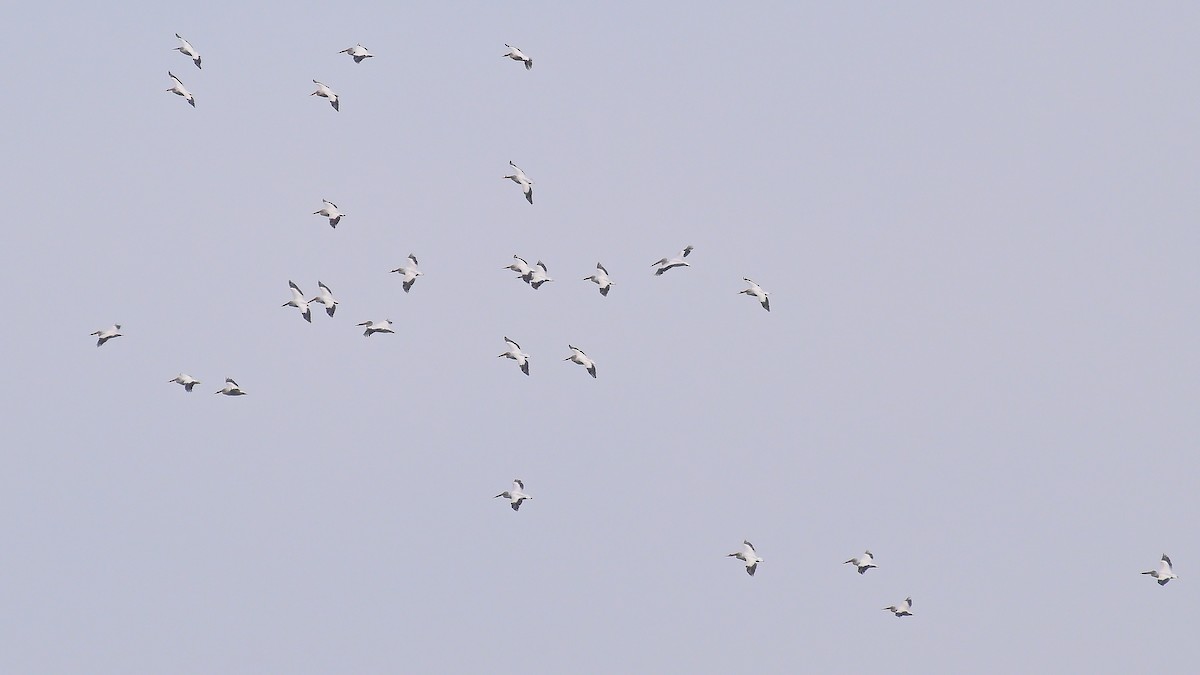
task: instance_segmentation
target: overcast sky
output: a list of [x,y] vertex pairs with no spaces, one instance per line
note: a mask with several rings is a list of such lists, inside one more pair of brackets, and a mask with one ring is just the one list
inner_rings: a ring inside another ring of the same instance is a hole
[[[1200,9],[1195,3],[521,3],[26,3],[6,10],[3,186],[9,221],[0,260],[8,296],[0,485],[0,671],[15,673],[733,672],[1122,673],[1186,669],[1200,658],[1194,627],[1200,577],[1197,476],[1199,91],[1195,65]],[[290,279],[312,297],[323,280],[342,302],[334,319],[315,307],[311,326],[288,307]],[[503,269],[514,253],[545,261],[554,280],[535,292]],[[517,476],[535,498],[515,514],[494,496]],[[407,296],[391,270],[414,252],[426,273]],[[650,263],[689,244],[692,266],[654,278]],[[729,557],[746,538],[765,559],[752,579]],[[1182,579],[1161,588],[1144,575],[1165,551]],[[512,159],[537,183],[534,206],[504,176]],[[529,378],[500,354],[507,334],[533,357]],[[746,275],[773,293],[771,313],[739,293]],[[607,299],[583,279],[599,260],[616,281]],[[870,547],[880,567],[860,577],[841,562]],[[564,360],[570,342],[597,360],[599,378]],[[336,230],[314,214],[325,197],[348,213]],[[342,95],[340,113],[309,93],[316,78]],[[362,337],[359,321],[393,319],[397,334]],[[169,69],[196,95],[195,109],[167,91]],[[176,51],[178,31],[204,55],[202,71]],[[117,322],[125,335],[98,349],[89,333]],[[378,56],[360,64],[337,52],[360,41]],[[912,595],[914,616],[899,620],[880,609]],[[533,70],[501,57],[507,41],[534,58]],[[192,394],[167,381],[182,370],[204,381]],[[213,396],[228,375],[249,395]]]

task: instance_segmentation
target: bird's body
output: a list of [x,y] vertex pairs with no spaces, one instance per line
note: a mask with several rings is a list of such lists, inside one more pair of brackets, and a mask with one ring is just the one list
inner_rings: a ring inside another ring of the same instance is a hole
[[532,59],[528,57],[518,48],[511,45],[505,44],[505,46],[509,48],[509,52],[501,56],[517,61],[523,62],[527,70],[531,69],[533,65]]
[[904,601],[898,605],[894,605],[883,608],[886,611],[891,611],[897,617],[911,616],[912,598],[908,596]]
[[868,569],[878,567],[874,563],[874,558],[872,553],[868,549],[862,556],[845,561],[843,564],[854,564],[859,574],[864,574]]
[[1160,586],[1165,586],[1169,581],[1178,577],[1173,571],[1173,566],[1170,558],[1164,553],[1161,558],[1158,569],[1144,572],[1140,574],[1152,576]]
[[336,111],[340,110],[339,106],[340,102],[339,96],[326,85],[316,80],[312,81],[317,85],[317,89],[311,95],[319,96],[327,99],[335,110]]
[[121,326],[120,324],[115,324],[108,328],[96,331],[90,334],[91,335],[97,337],[97,347],[104,345],[108,340],[123,336],[120,332]]
[[196,384],[200,384],[202,381],[197,380],[189,375],[181,373],[174,378],[168,381],[170,383],[177,383],[183,386],[187,392],[191,392]]
[[744,562],[746,571],[750,576],[754,575],[758,564],[764,560],[757,555],[754,546],[748,541],[744,541],[742,550],[738,552],[728,554],[726,557],[734,557]]
[[662,258],[651,265],[656,268],[655,273],[656,276],[661,275],[671,269],[678,267],[687,267],[691,265],[685,259],[692,251],[694,247],[688,244],[676,258]]
[[394,333],[395,331],[391,329],[392,323],[390,320],[386,319],[382,321],[365,321],[356,325],[365,327],[363,335],[369,337],[375,333]]
[[520,168],[510,160],[509,163],[514,169],[515,173],[508,175],[502,177],[511,180],[521,186],[526,199],[531,204],[533,204],[533,200],[532,187],[533,183]]
[[521,278],[535,290],[540,288],[545,283],[554,280],[548,276],[548,271],[544,263],[540,260]]
[[518,277],[524,280],[525,276],[529,274],[531,268],[525,260],[517,255],[513,254],[514,262],[504,268],[511,270],[517,273]]
[[769,298],[769,293],[765,291],[755,282],[748,278],[743,278],[743,280],[750,284],[751,287],[738,292],[741,294],[746,294],[758,300],[765,310],[770,311]]
[[573,345],[569,345],[572,354],[564,359],[575,363],[585,367],[588,373],[595,379],[597,376],[596,366],[595,362],[591,359],[581,350]]
[[508,499],[512,510],[518,511],[523,501],[527,499],[532,499],[531,496],[523,492],[524,486],[523,482],[519,479],[514,479],[512,488],[497,495],[493,498],[503,498]]
[[165,91],[167,91],[181,96],[193,107],[195,107],[195,99],[192,93],[185,87],[180,79],[175,76],[169,71],[169,76],[173,81],[173,86]]
[[372,58],[374,55],[370,53],[367,49],[360,44],[357,44],[356,46],[345,49],[339,52],[350,55],[357,64],[368,58]]
[[292,295],[292,299],[282,305],[282,307],[295,307],[300,309],[302,317],[311,324],[311,312],[308,301],[306,301],[304,295],[297,285],[293,281],[289,281],[289,285]]
[[322,199],[323,204],[322,208],[312,214],[322,216],[328,218],[331,228],[336,228],[340,221],[346,214],[340,211],[337,205],[325,199]]
[[213,393],[218,394],[223,394],[227,396],[242,396],[246,394],[232,378],[226,378],[223,388]]
[[519,344],[505,336],[504,340],[508,346],[508,350],[497,357],[506,357],[512,359],[517,362],[522,372],[528,376],[529,374],[529,355],[523,352]]
[[188,41],[179,34],[177,32],[175,35],[182,43],[180,47],[175,48],[175,50],[179,51],[186,56],[192,59],[197,68],[201,68],[201,56]]
[[398,273],[402,275],[403,279],[403,289],[407,294],[414,284],[416,279],[424,274],[418,268],[418,260],[412,253],[407,258],[408,265],[391,270],[392,273]]
[[596,265],[597,272],[588,277],[584,278],[585,281],[591,281],[597,284],[601,295],[606,297],[611,287],[612,282],[608,275],[607,271],[599,261]]
[[319,292],[316,297],[308,301],[309,303],[318,302],[324,305],[328,316],[333,317],[337,308],[338,302],[333,296],[331,290],[323,282],[318,281]]

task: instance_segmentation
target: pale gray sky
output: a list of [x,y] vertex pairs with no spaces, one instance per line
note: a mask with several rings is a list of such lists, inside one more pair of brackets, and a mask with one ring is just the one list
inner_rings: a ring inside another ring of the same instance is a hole
[[[1155,672],[1196,663],[1197,545],[1197,206],[1200,94],[1194,67],[1200,10],[1194,3],[592,3],[173,3],[72,4],[7,8],[4,190],[10,219],[1,260],[9,300],[0,501],[0,671],[18,673],[732,672]],[[336,318],[284,309],[289,278],[311,295],[323,279],[342,301]],[[501,269],[514,253],[545,261],[556,280],[535,293]],[[649,262],[694,244],[693,266],[653,278]],[[1139,574],[1169,552],[1182,579],[1162,589]],[[726,556],[746,537],[765,560],[754,579]],[[517,476],[535,498],[515,514],[493,497]],[[531,377],[497,357],[508,334],[533,355]],[[406,296],[392,270],[414,252],[426,274]],[[535,206],[504,175],[511,159],[537,182]],[[771,314],[738,293],[746,275],[773,293]],[[600,260],[617,282],[607,299],[582,280]],[[598,361],[598,380],[564,360],[571,342]],[[861,577],[840,562],[870,547],[880,567]],[[325,196],[349,214],[335,231],[314,214]],[[309,95],[315,77],[342,94],[341,113]],[[394,319],[398,334],[362,338],[358,321]],[[170,69],[196,94],[196,109],[166,91]],[[203,71],[173,50],[178,31],[203,54]],[[97,350],[88,333],[116,322],[126,334]],[[532,71],[500,57],[508,41],[536,60]],[[912,596],[914,617],[898,621],[879,608]],[[337,52],[360,41],[378,56],[359,65]],[[250,394],[237,400],[211,395],[229,375]],[[166,381],[182,370],[204,381],[192,395]]]

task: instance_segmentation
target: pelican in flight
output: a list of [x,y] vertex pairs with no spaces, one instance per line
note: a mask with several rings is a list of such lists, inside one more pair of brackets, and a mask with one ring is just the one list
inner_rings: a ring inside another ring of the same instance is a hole
[[765,291],[755,282],[747,277],[742,279],[750,284],[750,288],[739,291],[739,294],[745,294],[753,297],[758,300],[764,309],[770,312],[769,299],[769,293]]
[[395,331],[391,329],[392,323],[390,320],[386,319],[378,322],[372,321],[367,321],[356,325],[363,326],[365,327],[363,335],[369,337],[375,333],[394,333]]
[[512,488],[497,495],[493,498],[507,498],[513,511],[518,511],[522,502],[527,499],[532,499],[531,496],[523,492],[524,484],[522,480],[518,479],[514,479]]
[[179,51],[184,55],[192,59],[197,68],[201,68],[201,56],[188,41],[179,34],[177,32],[175,35],[182,43],[180,47],[174,48],[174,50]]
[[692,251],[694,247],[688,244],[676,258],[663,258],[652,264],[652,267],[656,267],[655,276],[661,275],[668,270],[678,267],[685,267],[690,265],[685,259]]
[[407,256],[408,266],[402,266],[392,270],[391,273],[398,273],[402,274],[403,280],[403,289],[407,294],[414,284],[416,279],[424,274],[418,268],[418,259],[411,253]]
[[611,287],[612,283],[608,275],[607,271],[599,261],[596,265],[597,272],[590,276],[583,279],[586,281],[591,281],[595,283],[599,286],[599,291],[601,295],[606,297]]
[[292,295],[292,299],[282,305],[282,307],[295,307],[300,309],[303,317],[307,322],[311,323],[311,311],[309,306],[309,302],[305,300],[304,295],[297,285],[292,281],[288,280]]
[[514,262],[504,268],[511,270],[517,273],[518,277],[523,278],[528,275],[531,269],[527,262],[522,258],[515,254],[513,256]]
[[912,598],[908,596],[904,601],[904,602],[898,605],[894,605],[883,608],[886,611],[891,611],[897,617],[911,616]]
[[504,176],[501,178],[509,179],[520,185],[527,200],[531,204],[533,204],[533,200],[532,187],[533,183],[520,168],[510,160],[509,163],[516,172],[510,175]]
[[581,350],[573,345],[569,345],[572,354],[564,359],[575,363],[585,367],[588,373],[595,379],[597,376],[595,362],[591,359]]
[[554,281],[548,275],[548,271],[544,263],[540,260],[521,278],[535,290],[540,288],[540,286],[547,282]]
[[529,355],[523,352],[519,344],[505,336],[504,339],[508,346],[508,350],[497,357],[506,357],[512,359],[517,362],[522,372],[528,376],[529,374]]
[[187,392],[191,392],[196,384],[200,384],[200,381],[184,373],[181,373],[174,378],[168,381],[170,383],[177,383],[183,386]]
[[510,58],[516,61],[523,62],[527,70],[531,69],[533,65],[532,59],[528,57],[518,48],[508,44],[504,45],[509,48],[509,52],[501,56]]
[[339,96],[326,85],[314,79],[313,82],[317,85],[317,89],[310,96],[314,95],[328,99],[332,107],[337,111],[339,110]]
[[308,301],[309,303],[318,302],[324,305],[328,316],[333,317],[337,307],[338,301],[333,296],[329,287],[322,282],[318,281],[319,292],[316,297]]
[[874,558],[872,553],[867,549],[862,556],[845,561],[843,564],[854,564],[859,574],[864,574],[868,569],[878,567],[874,562]]
[[1165,553],[1161,557],[1158,569],[1144,572],[1140,574],[1152,576],[1160,586],[1164,586],[1172,579],[1178,579],[1177,575],[1173,571],[1173,567],[1170,559]]
[[233,379],[226,377],[224,387],[220,390],[213,393],[218,394],[223,394],[227,396],[242,396],[246,394]]
[[329,223],[332,228],[336,228],[341,219],[346,215],[340,211],[337,205],[323,198],[323,207],[314,213],[314,215],[320,215],[329,219]]
[[169,76],[174,82],[173,86],[165,91],[171,92],[184,97],[191,106],[195,108],[195,100],[193,95],[183,84],[180,80],[169,71]]
[[746,571],[750,576],[754,575],[758,564],[764,560],[757,556],[754,546],[748,541],[744,541],[742,550],[738,552],[728,554],[726,557],[734,557],[744,562]]
[[109,340],[123,335],[119,332],[122,326],[119,324],[115,324],[109,328],[103,329],[90,334],[97,337],[97,348],[103,345]]
[[368,58],[372,58],[374,55],[370,53],[367,49],[360,44],[340,51],[339,53],[344,53],[350,55],[357,64]]

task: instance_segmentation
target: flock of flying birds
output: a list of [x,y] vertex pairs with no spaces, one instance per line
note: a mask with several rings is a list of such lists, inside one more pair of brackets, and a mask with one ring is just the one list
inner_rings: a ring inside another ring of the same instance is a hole
[[[338,303],[328,285],[318,280],[318,294],[309,300],[295,282],[288,281],[292,296],[282,307],[298,308],[304,320],[312,323],[311,303],[321,303],[329,317],[334,317]],[[512,263],[503,268],[515,272],[518,278],[535,290],[552,281],[547,267],[540,259],[532,266],[523,258],[514,254]],[[656,277],[673,269],[691,267],[688,258],[694,248],[688,244],[677,256],[662,258],[651,264]],[[408,294],[422,273],[416,256],[410,254],[405,265],[390,271],[402,275],[402,289]],[[512,339],[504,337],[507,349],[497,357],[514,360],[524,375],[530,375],[530,356]],[[726,555],[742,561],[748,575],[753,576],[763,560],[749,541],[744,541],[742,550]],[[511,489],[494,496],[508,500],[513,512],[518,511],[522,503],[534,498],[527,494],[523,480],[515,479]],[[513,173],[502,177],[517,183],[529,204],[533,204],[533,182],[519,166],[509,160]],[[1158,568],[1140,573],[1153,577],[1161,587],[1176,578],[1170,557],[1163,553]],[[595,273],[582,279],[596,284],[602,296],[607,297],[614,283],[602,263],[597,263]],[[597,378],[596,362],[577,346],[568,345],[571,352],[565,359],[585,368],[592,378]],[[750,278],[742,278],[749,286],[738,293],[753,297],[765,310],[770,311],[769,293]],[[334,229],[347,214],[331,201],[323,199],[323,207],[313,213],[328,219],[329,225]],[[846,560],[861,575],[877,567],[872,551],[866,550],[862,555]],[[340,109],[340,96],[327,85],[314,79],[317,88],[311,95],[326,99],[336,112]],[[377,333],[392,334],[392,320],[359,322],[367,338]],[[202,68],[202,57],[193,45],[177,33],[181,45],[175,49],[192,60],[197,69]],[[183,97],[191,106],[196,107],[195,98],[179,78],[169,71],[173,85],[167,91]],[[90,334],[96,338],[98,347],[122,335],[120,323]],[[521,63],[530,71],[534,61],[517,47],[506,44],[509,51],[501,56]],[[358,44],[337,53],[348,54],[357,64],[375,56],[362,45]],[[883,608],[897,617],[912,616],[912,597],[906,597],[903,602]],[[226,378],[223,387],[213,393],[241,397],[246,394],[232,378]],[[201,381],[181,372],[168,382],[180,384],[188,393]]]

